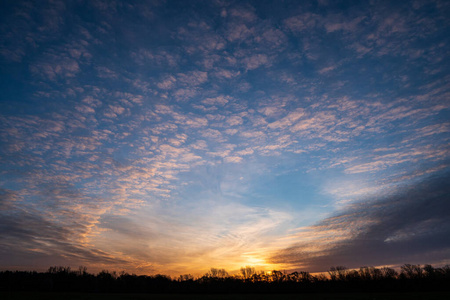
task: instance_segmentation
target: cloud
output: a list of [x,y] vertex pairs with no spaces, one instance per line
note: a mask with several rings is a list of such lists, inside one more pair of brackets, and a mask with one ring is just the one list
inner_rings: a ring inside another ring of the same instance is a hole
[[363,265],[378,265],[412,263],[439,263],[448,258],[450,227],[450,187],[448,183],[450,173],[441,173],[420,182],[416,182],[408,187],[403,187],[396,192],[378,199],[371,199],[349,205],[333,216],[325,219],[312,226],[300,229],[298,233],[288,237],[293,242],[292,246],[277,253],[273,256],[271,262],[288,264],[293,268],[300,268],[312,271],[324,271],[334,265],[344,265],[350,268],[359,267]]
[[317,23],[320,19],[321,18],[317,15],[309,13],[307,13],[300,15],[291,17],[284,20],[284,25],[289,29],[294,32],[299,32],[303,31],[307,29],[314,28],[317,24]]
[[[286,116],[276,121],[269,124],[268,127],[272,129],[277,129],[281,128],[283,129],[291,126],[300,119],[305,116],[305,114],[304,110],[300,108],[293,112],[291,112]],[[264,108],[263,113],[270,115],[276,113],[277,111],[276,109],[270,108]]]
[[258,68],[261,66],[267,65],[270,64],[268,57],[264,54],[256,54],[251,56],[243,58],[243,60],[242,61],[245,66],[247,70],[253,70]]
[[95,109],[86,105],[79,105],[75,107],[77,108],[76,109],[80,112],[84,114],[93,113],[95,113]]
[[242,73],[239,71],[233,71],[231,70],[221,69],[214,72],[214,75],[220,78],[222,78],[231,79],[236,77],[240,75]]
[[32,208],[28,205],[25,206],[19,203],[11,202],[11,196],[17,199],[21,199],[20,195],[2,192],[0,195],[0,253],[2,253],[0,261],[1,265],[14,267],[19,266],[28,266],[33,263],[33,259],[38,259],[41,264],[47,264],[62,263],[68,259],[73,262],[81,264],[122,264],[127,261],[111,254],[83,244],[81,235],[89,231],[89,224],[84,224],[82,216],[76,213],[71,214],[73,221],[70,227],[52,220],[54,215],[50,212],[43,216],[40,212]]
[[131,53],[131,55],[139,65],[145,65],[149,62],[159,66],[164,66],[175,67],[179,64],[180,56],[176,53],[170,53],[166,51],[159,51],[155,53],[145,49],[140,49],[139,51]]
[[237,24],[233,23],[230,27],[228,31],[227,36],[228,41],[232,42],[239,41],[243,41],[249,39],[254,34],[253,30],[248,28],[245,24]]
[[[431,160],[442,161],[446,161],[449,155],[449,150],[444,147],[428,147],[430,146],[420,147],[417,146],[411,149],[402,149],[402,152],[397,150],[390,153],[381,155],[377,154],[373,156],[370,162],[360,163],[349,163],[345,171],[350,174],[354,173],[371,172],[382,170],[395,165],[407,163],[415,163],[419,161]],[[375,149],[374,153],[380,152],[380,149]],[[368,155],[366,158],[369,159]]]
[[[284,109],[278,106],[268,106],[266,107],[265,107],[258,109],[258,111],[266,116],[271,117],[276,116],[274,117],[278,116],[283,113]],[[275,122],[277,122],[276,120]]]
[[257,42],[261,42],[267,47],[273,48],[277,48],[281,46],[285,46],[287,43],[287,38],[285,34],[280,30],[275,28],[270,28],[266,30],[260,36],[255,39]]
[[148,239],[152,238],[155,234],[150,231],[143,226],[137,223],[130,218],[125,216],[107,214],[102,217],[98,226],[103,229],[111,230],[111,231],[119,234],[123,236],[122,238],[133,239]]
[[416,130],[418,133],[418,137],[422,137],[432,135],[450,132],[450,123],[448,122],[446,123],[429,125],[421,128],[416,129]]
[[366,18],[363,16],[352,19],[354,20],[339,21],[333,22],[329,20],[333,18],[327,18],[327,22],[325,25],[327,32],[332,32],[341,30],[350,31],[354,31],[359,28],[358,27],[360,22]]
[[258,18],[257,17],[253,11],[253,8],[249,6],[249,8],[233,8],[229,10],[227,14],[230,16],[231,16],[246,22],[251,22],[256,20]]
[[226,123],[230,125],[230,126],[234,126],[243,124],[243,119],[239,116],[231,116],[226,119]]
[[210,139],[217,142],[224,142],[225,140],[222,135],[221,132],[215,129],[208,128],[208,129],[203,130],[200,132],[203,137]]
[[228,103],[232,98],[228,96],[221,95],[213,98],[207,98],[201,101],[203,104],[211,106],[214,105],[218,105],[222,106]]
[[60,78],[69,77],[74,77],[80,70],[78,62],[73,59],[65,57],[59,57],[55,56],[51,59],[54,61],[45,61],[39,62],[31,66],[30,67],[31,72],[53,81]]
[[4,57],[7,61],[8,60],[15,62],[21,62],[24,55],[25,55],[25,51],[22,49],[15,49],[15,51],[5,48],[1,47],[3,48],[0,48],[0,55]]
[[192,71],[190,72],[185,74],[181,73],[178,74],[178,80],[183,83],[190,86],[195,86],[200,85],[204,83],[208,80],[208,74],[207,72],[199,71]]
[[234,156],[228,156],[224,158],[224,161],[230,163],[238,163],[242,161],[243,159],[242,157]]
[[338,67],[335,65],[331,65],[333,66],[325,67],[323,68],[318,71],[320,74],[324,74],[334,70]]
[[98,76],[101,78],[111,78],[116,79],[118,78],[118,74],[115,72],[106,67],[101,66],[96,68],[98,73]]
[[157,87],[161,89],[168,90],[166,89],[171,89],[174,85],[176,81],[176,78],[172,76],[168,76],[162,81],[158,83],[157,82]]

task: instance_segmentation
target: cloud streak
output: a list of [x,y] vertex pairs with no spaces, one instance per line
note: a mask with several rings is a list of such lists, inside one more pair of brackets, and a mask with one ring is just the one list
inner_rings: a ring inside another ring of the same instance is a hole
[[432,263],[439,264],[445,262],[448,258],[447,254],[450,248],[450,242],[447,237],[450,232],[450,227],[448,211],[449,201],[448,173],[444,173],[414,184],[406,188],[402,188],[397,192],[375,200],[370,199],[349,205],[333,216],[325,219],[312,226],[300,229],[297,233],[288,238],[295,244],[273,255],[271,262],[288,264],[293,268],[300,268],[317,271],[325,271],[328,267],[336,265],[344,265],[350,268],[354,268],[363,265],[394,265],[408,262],[417,263]]

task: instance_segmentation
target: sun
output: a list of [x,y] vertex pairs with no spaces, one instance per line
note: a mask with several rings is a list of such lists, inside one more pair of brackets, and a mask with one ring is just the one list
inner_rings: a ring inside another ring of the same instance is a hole
[[265,265],[266,263],[264,259],[259,258],[250,256],[251,257],[246,258],[247,263],[251,265]]

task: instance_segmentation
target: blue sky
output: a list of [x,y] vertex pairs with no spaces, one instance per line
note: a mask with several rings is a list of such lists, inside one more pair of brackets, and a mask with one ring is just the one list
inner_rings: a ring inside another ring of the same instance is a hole
[[406,263],[448,263],[450,225],[448,187],[449,158],[450,6],[447,1],[77,1],[2,1],[0,12],[0,215],[0,267],[4,269],[45,269],[52,265],[86,265],[90,270],[113,269],[139,273],[200,274],[213,266],[233,271],[248,264],[262,270],[272,269],[326,271],[330,266],[395,265]]

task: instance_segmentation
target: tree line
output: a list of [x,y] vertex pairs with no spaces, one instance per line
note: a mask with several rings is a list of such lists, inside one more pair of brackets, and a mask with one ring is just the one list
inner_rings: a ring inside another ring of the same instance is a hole
[[388,267],[379,268],[371,267],[362,267],[358,269],[349,269],[343,266],[331,267],[328,272],[314,275],[304,271],[288,273],[276,270],[267,272],[257,271],[252,267],[247,266],[240,269],[240,274],[231,275],[224,269],[211,268],[206,274],[196,277],[188,274],[172,277],[160,274],[154,275],[137,275],[124,272],[110,272],[105,270],[95,274],[88,273],[86,267],[80,267],[74,270],[69,267],[55,266],[49,268],[47,272],[25,271],[0,271],[0,291],[84,292],[133,293],[267,293],[272,293],[351,292],[435,291],[450,291],[450,265],[438,268],[428,265],[420,265],[404,264],[399,271]]

